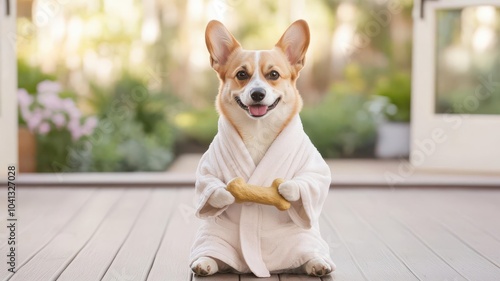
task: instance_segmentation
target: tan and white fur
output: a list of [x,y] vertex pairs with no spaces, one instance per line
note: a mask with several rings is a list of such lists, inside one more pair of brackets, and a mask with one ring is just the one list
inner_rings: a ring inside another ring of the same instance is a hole
[[[305,56],[310,40],[309,28],[305,20],[297,20],[287,29],[273,49],[269,50],[244,50],[223,24],[217,21],[212,21],[207,25],[205,38],[210,57],[211,66],[217,73],[220,80],[220,86],[216,101],[216,105],[218,112],[229,120],[239,133],[255,164],[259,163],[274,140],[288,123],[302,108],[302,99],[296,87],[296,81],[305,61]],[[208,257],[201,257],[192,264],[192,270],[199,275],[210,275],[228,267],[219,261]],[[333,269],[320,257],[312,259],[304,264],[300,270],[310,275],[321,276],[329,274]],[[214,207],[220,208],[234,203],[234,198],[226,189],[219,189],[209,198],[208,203]],[[300,200],[300,194],[297,185],[285,181],[279,187],[279,193],[290,202]]]

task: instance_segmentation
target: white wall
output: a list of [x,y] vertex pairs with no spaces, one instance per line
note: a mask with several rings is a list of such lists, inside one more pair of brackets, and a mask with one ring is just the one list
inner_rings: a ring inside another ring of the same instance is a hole
[[[4,178],[7,174],[7,167],[10,165],[17,165],[17,154],[18,149],[17,142],[17,71],[15,47],[15,32],[16,0],[2,0],[0,3],[0,178]],[[9,1],[10,10],[7,16],[7,6],[5,1]]]

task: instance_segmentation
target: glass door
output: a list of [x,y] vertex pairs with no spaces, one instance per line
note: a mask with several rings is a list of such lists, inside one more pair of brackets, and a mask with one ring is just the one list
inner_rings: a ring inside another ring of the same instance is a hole
[[412,85],[412,141],[410,159],[413,166],[421,168],[500,173],[500,2],[496,0],[480,0],[442,1],[422,1],[420,6],[416,2],[414,14],[415,22]]
[[[436,26],[435,45],[436,55],[435,78],[436,113],[473,114],[491,114],[496,115],[500,114],[500,88],[496,85],[500,80],[496,79],[500,72],[500,7],[485,5],[451,9],[437,9],[435,13]],[[478,89],[476,94],[477,85],[485,84],[483,89]],[[491,79],[493,84],[488,84]]]

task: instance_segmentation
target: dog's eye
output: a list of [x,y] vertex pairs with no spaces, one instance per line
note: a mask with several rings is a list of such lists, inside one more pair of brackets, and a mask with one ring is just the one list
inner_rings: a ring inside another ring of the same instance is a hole
[[276,71],[274,70],[269,73],[267,78],[271,80],[277,80],[280,76],[280,74]]
[[249,78],[248,73],[244,71],[239,71],[238,73],[237,71],[236,78],[239,80],[245,80]]

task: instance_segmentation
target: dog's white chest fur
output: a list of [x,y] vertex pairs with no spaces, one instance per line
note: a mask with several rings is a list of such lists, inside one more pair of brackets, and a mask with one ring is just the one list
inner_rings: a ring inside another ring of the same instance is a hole
[[275,124],[271,122],[267,122],[264,120],[257,120],[257,122],[250,122],[246,123],[239,128],[239,132],[247,149],[256,165],[261,161],[268,149],[271,145],[279,133],[282,125],[281,123],[277,124],[279,122],[274,122]]

